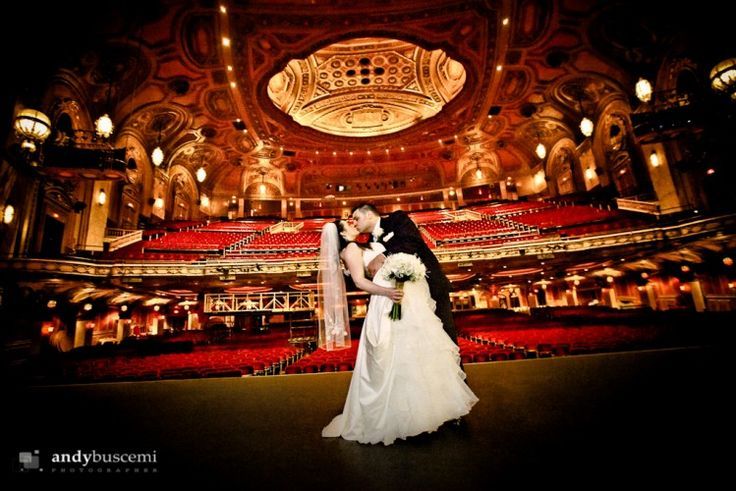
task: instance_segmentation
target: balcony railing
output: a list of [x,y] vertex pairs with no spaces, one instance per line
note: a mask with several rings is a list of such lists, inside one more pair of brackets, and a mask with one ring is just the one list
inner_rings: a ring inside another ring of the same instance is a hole
[[691,128],[700,124],[701,117],[697,102],[689,93],[679,93],[675,90],[663,91],[654,93],[652,103],[644,104],[631,113],[631,117],[634,133],[639,137],[654,135],[666,137],[670,133]]

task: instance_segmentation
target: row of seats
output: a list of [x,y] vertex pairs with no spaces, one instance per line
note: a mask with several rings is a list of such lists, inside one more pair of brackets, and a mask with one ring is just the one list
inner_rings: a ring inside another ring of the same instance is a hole
[[424,225],[425,230],[435,239],[440,240],[454,239],[459,238],[468,237],[487,236],[513,233],[518,230],[495,220],[482,219],[480,220],[472,220],[451,222],[429,223]]
[[292,347],[272,347],[270,348],[249,348],[194,351],[190,353],[180,353],[138,357],[120,356],[87,360],[68,360],[63,369],[64,380],[71,382],[89,382],[193,378],[223,376],[258,375],[272,375],[280,373],[286,366],[295,362],[304,354],[304,350]]
[[230,232],[194,231],[184,231],[171,233],[159,238],[148,242],[144,247],[149,250],[220,250],[240,243],[250,236],[250,233]]
[[296,233],[287,232],[267,233],[259,236],[249,243],[243,246],[241,249],[268,249],[272,250],[281,249],[290,249],[319,248],[321,232],[311,231],[306,232],[294,232]]
[[552,207],[553,205],[547,202],[541,201],[532,201],[528,202],[522,202],[502,203],[487,205],[470,206],[469,209],[483,214],[495,217],[507,216],[525,213],[535,210],[540,210]]
[[228,222],[214,222],[204,226],[198,230],[207,231],[253,233],[263,231],[276,223],[272,221],[230,221]]
[[500,348],[513,350],[518,349],[527,352],[535,352],[540,356],[547,354],[572,354],[615,351],[650,346],[663,337],[665,327],[658,327],[652,326],[645,328],[617,325],[592,325],[583,327],[553,327],[510,330],[499,330],[489,329],[473,330],[463,334],[471,341]]
[[[618,212],[577,205],[560,207],[544,201],[489,204],[467,208],[484,216],[481,220],[448,221],[448,212],[444,210],[431,210],[411,213],[412,219],[421,226],[425,243],[431,247],[492,246],[544,238],[546,233],[572,237],[639,227],[646,224],[645,220],[626,217]],[[156,224],[156,229],[144,231],[144,240],[107,254],[105,258],[115,260],[142,260],[187,261],[203,259],[202,253],[235,258],[247,258],[255,255],[260,258],[279,259],[310,257],[317,254],[321,229],[329,219],[315,218],[293,222],[302,225],[297,232],[279,232],[271,233],[266,230],[279,222],[264,220],[247,220],[214,222],[176,221]]]
[[612,220],[620,217],[619,212],[608,210],[603,210],[587,206],[581,206],[576,205],[559,208],[550,208],[514,216],[513,220],[520,224],[538,227],[541,230],[569,227],[575,225],[587,224],[599,221]]

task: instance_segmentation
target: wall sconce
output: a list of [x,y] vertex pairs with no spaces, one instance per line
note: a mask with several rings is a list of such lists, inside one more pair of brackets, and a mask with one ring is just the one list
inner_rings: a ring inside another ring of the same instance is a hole
[[649,156],[649,161],[652,167],[657,168],[660,164],[660,160],[656,151],[652,150],[652,151]]
[[107,198],[106,193],[104,189],[100,189],[98,194],[97,197],[97,204],[101,206],[105,204]]
[[206,208],[210,206],[210,200],[208,196],[206,195],[201,195],[201,198],[200,203],[202,207]]
[[546,182],[546,178],[545,174],[543,170],[541,170],[536,173],[535,174],[533,178],[534,184],[534,186],[538,188],[542,188],[545,184]]
[[587,168],[585,171],[585,175],[586,179],[591,180],[592,180],[595,178],[596,174],[595,170],[592,168]]
[[638,99],[642,102],[646,103],[650,101],[652,96],[652,85],[648,80],[640,77],[635,86],[635,93]]
[[43,113],[39,111],[31,109],[22,109],[17,114],[14,123],[14,129],[16,134],[21,140],[21,148],[33,153],[37,150],[37,144],[41,144],[47,139],[51,132],[51,126],[50,119]]
[[159,197],[155,199],[154,203],[154,207],[157,208],[163,208],[164,206],[164,200],[160,197]]
[[6,204],[4,208],[3,207],[2,218],[4,224],[8,225],[13,222],[15,211],[14,207],[10,204]]

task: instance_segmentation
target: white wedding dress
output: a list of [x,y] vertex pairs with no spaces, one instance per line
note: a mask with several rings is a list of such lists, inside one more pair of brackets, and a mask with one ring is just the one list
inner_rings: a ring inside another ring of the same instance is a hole
[[[401,320],[392,321],[389,316],[393,303],[387,296],[372,295],[364,322],[355,366],[348,394],[342,414],[338,415],[322,431],[322,437],[339,437],[364,443],[382,443],[389,446],[397,439],[435,431],[445,422],[467,415],[478,399],[465,383],[465,374],[459,366],[459,349],[444,331],[440,319],[434,315],[435,301],[430,297],[428,283],[424,280],[404,283]],[[364,250],[363,259],[365,266],[377,255],[386,250],[381,243],[371,243],[372,250]],[[393,280],[385,280],[380,269],[372,281],[382,286],[394,286]]]

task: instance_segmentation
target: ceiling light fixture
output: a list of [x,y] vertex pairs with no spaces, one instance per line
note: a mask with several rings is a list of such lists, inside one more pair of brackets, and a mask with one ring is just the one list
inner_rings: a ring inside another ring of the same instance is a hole
[[718,63],[711,71],[709,76],[713,90],[729,96],[732,101],[736,102],[736,58],[729,58]]
[[635,93],[637,97],[640,101],[645,103],[650,101],[652,96],[652,85],[648,80],[640,77],[635,86]]
[[[114,130],[114,125],[110,117],[106,111],[103,115],[98,118],[95,122],[95,130],[97,134],[101,137],[106,139],[110,137]],[[110,111],[109,110],[110,105],[111,89],[112,82],[110,80],[108,84],[106,107],[106,110]]]
[[162,122],[160,120],[157,122],[158,132],[157,145],[151,154],[151,158],[154,165],[157,167],[161,166],[163,162],[165,157],[160,145],[161,145]]
[[535,152],[538,157],[538,158],[543,160],[546,156],[547,154],[547,150],[545,146],[542,142],[540,133],[538,131],[537,135],[538,139],[538,143],[535,149]]
[[37,145],[41,144],[47,139],[51,132],[51,126],[50,119],[42,112],[32,109],[23,109],[18,112],[14,121],[14,129],[17,136],[21,141],[21,148],[32,153],[37,150]]

